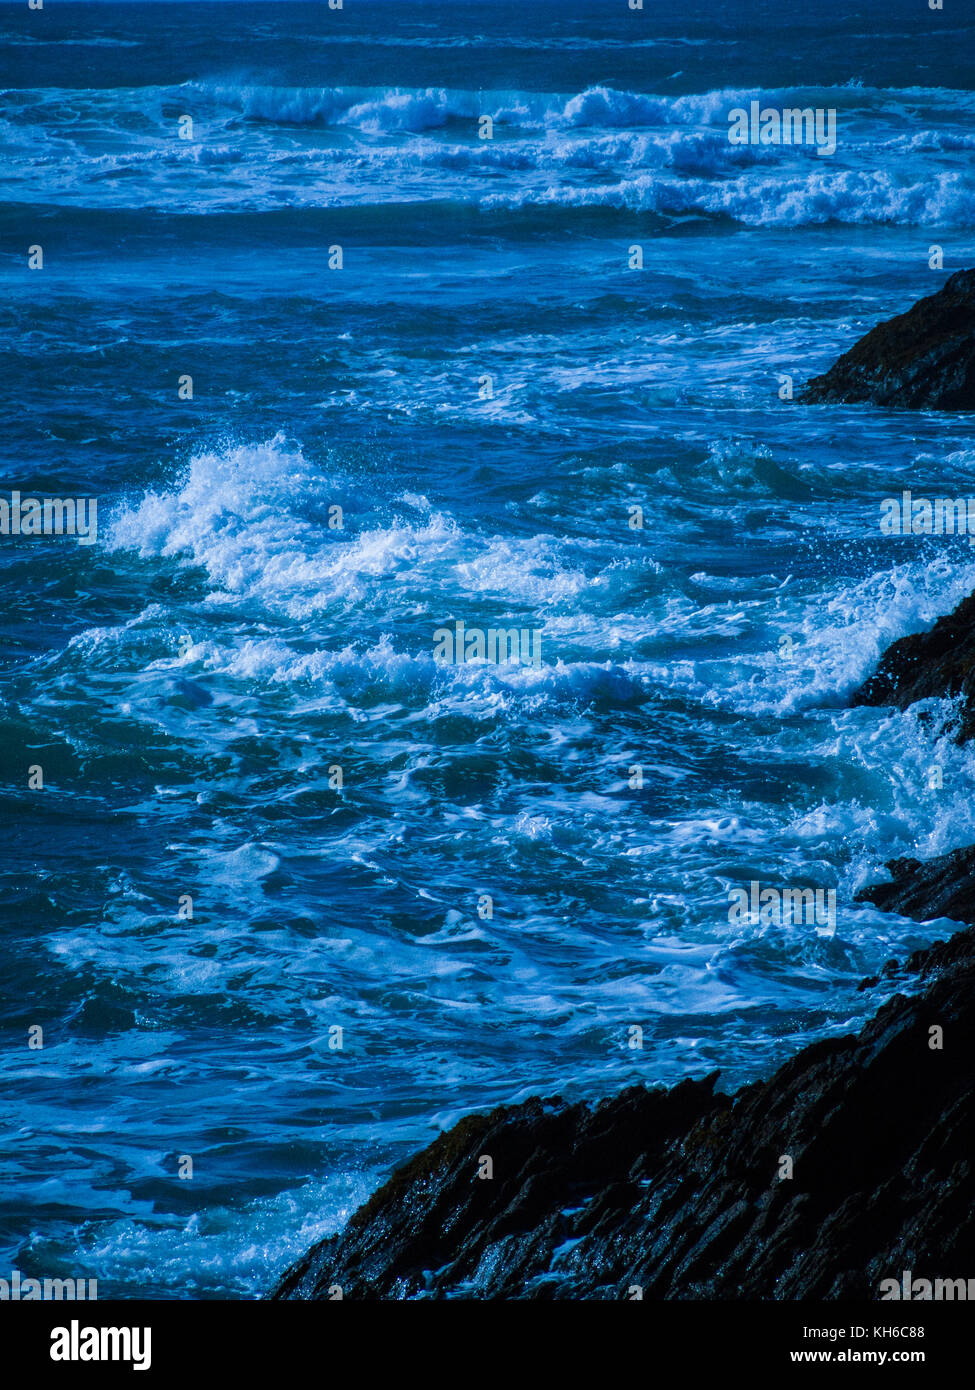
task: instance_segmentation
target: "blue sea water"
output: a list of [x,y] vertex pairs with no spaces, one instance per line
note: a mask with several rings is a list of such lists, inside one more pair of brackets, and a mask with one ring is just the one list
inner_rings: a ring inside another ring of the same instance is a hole
[[[886,496],[975,494],[975,436],[966,417],[802,405],[779,397],[784,374],[802,384],[870,327],[975,262],[973,19],[916,3],[620,3],[356,0],[327,4],[0,4],[0,348],[6,397],[2,494],[98,497],[98,540],[0,538],[0,764],[4,874],[0,905],[0,1271],[98,1278],[101,1297],[257,1297],[311,1240],[335,1228],[390,1167],[464,1113],[540,1093],[586,1098],[719,1070],[726,1089],[766,1072],[809,1040],[855,1029],[877,1002],[855,986],[883,961],[944,933],[852,902],[894,854],[930,855],[975,840],[971,757],[915,714],[848,708],[848,696],[892,639],[927,625],[975,587],[975,554],[964,539],[881,536],[878,505]],[[838,150],[730,145],[727,112],[752,100],[837,109]],[[837,929],[730,923],[729,891],[752,881],[836,890]],[[542,629],[541,666],[436,663],[433,631],[453,621]]]

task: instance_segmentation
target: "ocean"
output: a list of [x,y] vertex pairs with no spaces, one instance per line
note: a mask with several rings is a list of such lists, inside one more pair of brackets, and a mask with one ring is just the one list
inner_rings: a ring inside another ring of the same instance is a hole
[[[975,262],[975,20],[956,6],[703,0],[698,6],[383,0],[307,3],[48,3],[0,5],[0,338],[5,389],[2,497],[96,499],[97,536],[0,536],[0,757],[3,875],[0,902],[0,1275],[97,1278],[99,1297],[257,1298],[312,1240],[336,1229],[393,1166],[464,1114],[540,1094],[584,1099],[719,1071],[724,1090],[764,1075],[806,1042],[855,1030],[876,1006],[860,978],[945,932],[853,901],[892,856],[929,856],[975,840],[972,755],[941,732],[943,711],[849,708],[849,696],[893,639],[926,626],[975,588],[969,538],[882,533],[884,498],[975,494],[975,438],[966,417],[799,403],[798,389],[866,331]],[[836,150],[729,141],[729,112],[761,104],[835,111]],[[437,660],[438,631],[537,633],[536,661]],[[830,920],[770,920],[729,906],[750,885],[836,894]]]

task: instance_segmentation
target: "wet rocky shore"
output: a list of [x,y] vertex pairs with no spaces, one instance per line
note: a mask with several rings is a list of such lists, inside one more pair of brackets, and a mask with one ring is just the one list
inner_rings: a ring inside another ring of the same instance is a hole
[[[877,1011],[860,1033],[821,1041],[802,1050],[768,1078],[727,1096],[716,1089],[717,1074],[664,1090],[637,1086],[592,1106],[549,1097],[466,1117],[394,1173],[338,1234],[316,1245],[286,1273],[270,1297],[278,1299],[784,1299],[877,1299],[883,1282],[908,1269],[929,1279],[975,1276],[975,845],[924,862],[906,857],[887,864],[887,878],[859,894],[883,910],[926,921],[946,919],[945,941],[886,967],[860,987],[876,997]],[[803,394],[809,402],[861,401],[908,408],[975,409],[975,270],[952,275],[941,290],[869,333]],[[975,594],[926,633],[903,638],[889,648],[852,703],[903,708],[933,696],[954,700],[954,736],[963,743],[975,734]]]

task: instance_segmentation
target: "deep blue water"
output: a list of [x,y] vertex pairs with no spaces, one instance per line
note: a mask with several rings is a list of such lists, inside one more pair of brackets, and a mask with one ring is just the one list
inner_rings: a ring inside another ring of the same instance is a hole
[[[975,494],[975,440],[966,418],[801,405],[778,398],[780,374],[802,383],[867,330],[975,259],[973,21],[908,0],[863,4],[706,3],[685,7],[348,0],[340,13],[322,4],[0,4],[0,347],[6,396],[1,493],[98,497],[99,540],[0,538],[0,767],[4,858],[0,916],[0,1271],[98,1278],[101,1296],[256,1297],[311,1239],[335,1227],[389,1166],[466,1112],[537,1093],[587,1097],[720,1069],[725,1088],[765,1072],[807,1040],[855,1028],[873,1003],[855,985],[885,959],[943,933],[851,903],[893,854],[932,854],[975,839],[971,757],[914,716],[845,706],[889,640],[922,627],[975,587],[975,556],[965,540],[882,537],[878,503],[897,492]],[[810,148],[730,146],[727,111],[757,96],[766,104],[835,107],[840,143],[829,159]],[[728,890],[753,881],[837,890],[836,930],[729,923]],[[542,629],[541,667],[435,663],[433,630],[452,621]]]

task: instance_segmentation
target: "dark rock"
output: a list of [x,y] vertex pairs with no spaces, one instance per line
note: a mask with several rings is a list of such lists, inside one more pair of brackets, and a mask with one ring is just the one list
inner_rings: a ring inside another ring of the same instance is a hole
[[824,374],[811,380],[800,394],[800,400],[810,403],[864,403],[920,409],[975,410],[975,270],[964,270],[952,275],[938,292],[917,302],[910,310],[878,325],[862,338]]
[[[927,861],[906,858],[890,861],[886,866],[892,881],[868,886],[856,894],[856,900],[872,902],[884,911],[893,912],[919,920],[931,921],[941,918],[975,924],[975,846],[967,846]],[[975,929],[971,925],[967,931],[957,933],[948,940],[915,953],[902,963],[888,962],[884,969],[885,978],[900,974],[917,974],[924,978],[936,971],[951,967],[969,958],[975,959]]]
[[903,710],[916,701],[930,697],[947,698],[960,697],[955,733],[958,741],[963,742],[975,734],[975,595],[970,595],[950,614],[939,619],[930,631],[907,636],[894,642],[883,655],[876,671],[851,697],[851,704],[863,706],[894,706]]
[[[434,1298],[626,1300],[635,1284],[647,1299],[874,1299],[881,1281],[911,1269],[918,1278],[967,1278],[975,1273],[975,1178],[973,1168],[975,1077],[971,1064],[975,1017],[975,933],[968,931],[913,958],[912,995],[895,994],[857,1036],[842,1036],[808,1046],[765,1082],[746,1086],[732,1098],[713,1091],[714,1076],[661,1091],[635,1087],[595,1106],[537,1099],[463,1120],[399,1170],[351,1219],[343,1232],[317,1245],[284,1276],[272,1298],[323,1299],[336,1284],[347,1298],[371,1300]],[[913,863],[901,873],[905,896],[897,898],[891,884],[875,890],[908,911],[925,868],[936,893],[950,869]],[[928,1046],[933,1024],[944,1029],[943,1050]],[[483,1155],[493,1159],[493,1179],[476,1176]],[[946,879],[936,909],[956,903]],[[780,1162],[791,1157],[795,1176],[780,1179]]]

